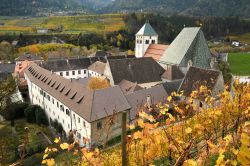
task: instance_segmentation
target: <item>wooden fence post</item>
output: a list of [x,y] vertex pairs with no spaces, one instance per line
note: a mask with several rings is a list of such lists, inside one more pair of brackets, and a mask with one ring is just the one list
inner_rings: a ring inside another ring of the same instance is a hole
[[122,114],[122,135],[121,140],[122,138],[121,142],[122,140],[122,166],[127,166],[127,151],[126,147],[127,143],[127,112],[124,111]]

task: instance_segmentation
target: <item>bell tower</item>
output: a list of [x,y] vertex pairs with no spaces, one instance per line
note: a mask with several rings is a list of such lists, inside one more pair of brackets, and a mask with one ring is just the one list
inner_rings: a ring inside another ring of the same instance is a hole
[[135,55],[138,59],[139,58],[143,57],[149,46],[149,45],[154,44],[158,44],[158,35],[154,29],[152,27],[149,22],[150,21],[146,21],[146,22],[143,26],[138,32],[136,35],[135,46]]

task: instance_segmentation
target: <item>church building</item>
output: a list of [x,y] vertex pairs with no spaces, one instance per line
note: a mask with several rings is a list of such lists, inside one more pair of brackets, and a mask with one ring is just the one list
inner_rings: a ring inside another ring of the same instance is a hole
[[207,42],[203,33],[200,27],[187,27],[183,28],[183,29],[169,46],[168,45],[158,44],[158,35],[156,32],[148,22],[146,22],[136,35],[136,45],[135,52],[137,58],[146,57],[151,57],[155,60],[166,70],[171,69],[174,65],[176,70],[180,70],[184,74],[186,74],[190,66],[209,69],[214,67],[210,51],[208,47]]

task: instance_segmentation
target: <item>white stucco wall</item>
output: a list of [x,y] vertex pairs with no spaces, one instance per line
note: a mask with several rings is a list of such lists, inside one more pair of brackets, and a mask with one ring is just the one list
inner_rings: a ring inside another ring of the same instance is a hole
[[103,75],[101,74],[100,74],[94,71],[90,70],[88,70],[88,76],[91,77],[99,77]]
[[[143,57],[150,44],[158,44],[158,36],[148,36],[136,35],[135,48],[135,55],[138,59],[139,58]],[[148,43],[145,42],[148,41]]]
[[56,74],[65,77],[63,78],[71,79],[86,78],[88,77],[88,70],[86,69],[80,69],[78,70],[73,70],[65,71],[61,71],[55,72]]
[[[31,102],[31,104],[38,105],[42,107],[45,111],[48,117],[48,118],[50,122],[50,119],[54,121],[56,120],[63,126],[64,132],[65,130],[67,137],[70,131],[70,130],[75,131],[75,138],[80,141],[80,145],[83,145],[83,137],[89,139],[91,143],[91,124],[77,114],[77,113],[70,109],[60,101],[53,97],[53,95],[45,91],[36,85],[34,84],[26,77],[28,85],[29,90],[29,94]],[[69,115],[66,114],[66,108],[69,112]]]

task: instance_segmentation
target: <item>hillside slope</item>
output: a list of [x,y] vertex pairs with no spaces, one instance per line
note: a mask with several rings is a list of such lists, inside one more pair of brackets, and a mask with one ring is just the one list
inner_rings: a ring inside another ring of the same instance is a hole
[[0,7],[0,15],[3,16],[16,16],[21,15],[19,16],[26,15],[34,15],[38,13],[48,13],[62,11],[66,11],[79,9],[83,9],[83,5],[80,0],[10,0],[12,1],[6,0],[1,0]]
[[163,13],[167,14],[180,13],[185,15],[200,16],[239,16],[250,17],[250,4],[249,0],[194,0],[116,0],[107,8],[102,11],[109,12],[120,12],[143,11],[150,11]]

